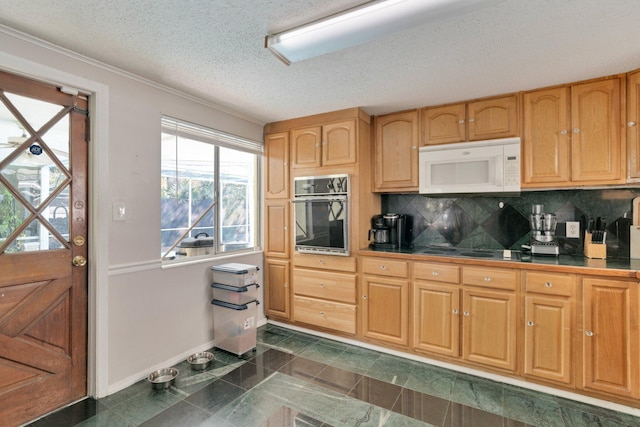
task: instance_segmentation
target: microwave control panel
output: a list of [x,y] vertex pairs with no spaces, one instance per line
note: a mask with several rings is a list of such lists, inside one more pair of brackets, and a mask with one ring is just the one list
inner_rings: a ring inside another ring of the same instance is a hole
[[503,160],[504,168],[504,190],[508,191],[512,189],[519,191],[520,189],[520,146],[519,145],[505,145],[504,148]]

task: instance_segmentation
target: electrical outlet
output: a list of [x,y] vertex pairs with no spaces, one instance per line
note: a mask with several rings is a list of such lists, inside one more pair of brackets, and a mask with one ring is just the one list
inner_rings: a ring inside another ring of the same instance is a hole
[[580,223],[577,221],[567,221],[566,224],[566,237],[569,238],[579,238],[580,236]]

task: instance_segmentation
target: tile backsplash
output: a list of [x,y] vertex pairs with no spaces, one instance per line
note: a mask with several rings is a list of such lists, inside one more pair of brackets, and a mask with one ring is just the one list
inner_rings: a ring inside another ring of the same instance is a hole
[[543,204],[545,213],[556,213],[558,225],[557,231],[561,254],[573,254],[582,253],[582,239],[563,238],[565,221],[579,221],[583,218],[602,217],[607,223],[607,253],[609,257],[629,258],[629,227],[632,222],[632,199],[640,195],[640,188],[621,189],[579,190],[562,190],[523,192],[516,196],[491,196],[487,195],[434,197],[415,194],[388,194],[382,196],[382,213],[394,212],[413,216],[413,245],[449,244],[455,246],[468,248],[509,249],[520,250],[522,244],[529,243],[530,235],[529,216],[533,204]]

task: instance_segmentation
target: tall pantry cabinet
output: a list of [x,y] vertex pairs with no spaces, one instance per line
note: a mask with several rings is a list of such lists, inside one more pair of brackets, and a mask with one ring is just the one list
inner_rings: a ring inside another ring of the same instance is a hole
[[[265,313],[268,318],[350,336],[358,335],[359,290],[356,251],[368,245],[368,233],[371,216],[379,213],[380,197],[371,192],[372,174],[371,117],[358,107],[267,124],[264,129],[266,150],[265,191]],[[321,176],[336,174],[349,174],[348,219],[349,256],[295,253],[295,217],[292,203],[295,177]]]
[[289,233],[290,215],[291,208],[290,204],[289,143],[289,132],[279,132],[265,136],[265,225],[265,260],[264,264],[265,294],[265,314],[269,317],[273,317],[284,320],[289,319],[291,306],[289,285],[290,281],[290,249],[291,241]]

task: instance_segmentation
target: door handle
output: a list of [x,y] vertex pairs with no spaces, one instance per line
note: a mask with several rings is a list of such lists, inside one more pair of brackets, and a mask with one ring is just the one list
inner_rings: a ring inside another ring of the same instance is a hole
[[77,267],[81,267],[86,265],[87,263],[87,261],[85,257],[78,255],[79,256],[75,256],[72,260],[72,264]]

